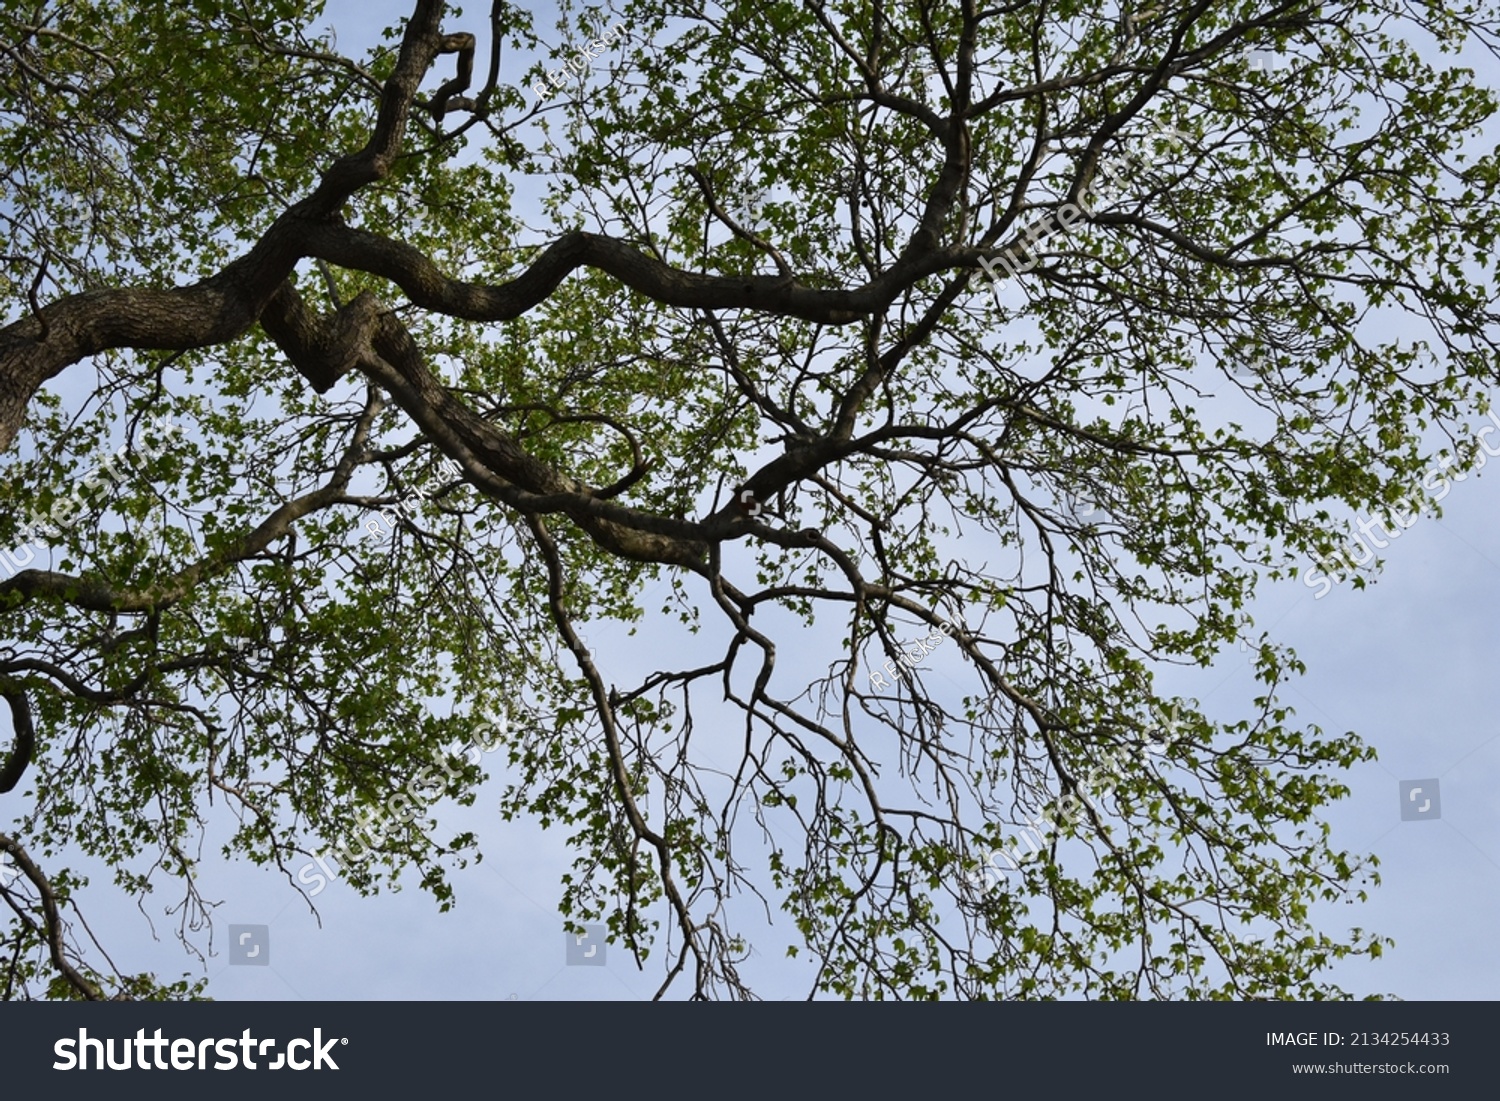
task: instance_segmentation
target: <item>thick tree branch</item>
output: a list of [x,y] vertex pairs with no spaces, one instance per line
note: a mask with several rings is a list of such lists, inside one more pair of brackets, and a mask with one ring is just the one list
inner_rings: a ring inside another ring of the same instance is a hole
[[305,253],[348,268],[386,277],[398,285],[414,304],[457,318],[478,321],[513,320],[547,299],[567,275],[586,265],[617,278],[626,286],[664,305],[703,309],[748,309],[834,325],[848,324],[885,307],[916,278],[950,265],[950,257],[935,252],[895,266],[864,286],[850,290],[821,290],[800,285],[780,275],[719,276],[676,269],[621,241],[598,234],[572,231],[555,240],[518,278],[496,286],[448,278],[424,253],[410,245],[358,229],[326,222],[307,226],[302,242]]
[[46,928],[46,936],[52,963],[67,981],[85,1000],[104,1001],[105,996],[98,986],[78,971],[67,957],[63,943],[63,931],[55,893],[46,877],[35,864],[20,844],[6,834],[0,833],[0,851],[9,854],[22,874],[36,887],[41,900]]
[[35,748],[35,731],[29,702],[22,685],[4,677],[0,682],[0,697],[4,698],[9,706],[12,719],[14,739],[10,754],[0,771],[0,794],[8,793],[16,787],[33,757]]

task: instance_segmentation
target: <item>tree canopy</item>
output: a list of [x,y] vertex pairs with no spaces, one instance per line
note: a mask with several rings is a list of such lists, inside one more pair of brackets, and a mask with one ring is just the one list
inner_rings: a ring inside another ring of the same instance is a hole
[[[1242,636],[1255,585],[1327,562],[1355,517],[1409,500],[1442,435],[1459,471],[1477,461],[1467,432],[1498,378],[1493,277],[1497,160],[1478,145],[1497,105],[1471,64],[1494,55],[1500,10],[1480,3],[1091,3],[823,0],[563,7],[555,35],[512,2],[472,11],[421,0],[369,55],[343,53],[316,0],[0,0],[1,482],[0,686],[13,727],[0,771],[4,996],[186,998],[204,984],[117,972],[86,931],[87,888],[66,854],[103,858],[130,891],[171,890],[186,927],[209,915],[192,876],[212,805],[238,816],[226,853],[278,868],[312,900],[317,859],[369,892],[412,874],[446,908],[450,872],[481,840],[439,831],[432,808],[505,769],[499,821],[535,815],[577,852],[558,899],[571,922],[598,921],[674,995],[753,997],[752,945],[816,961],[812,992],[863,998],[1341,997],[1327,966],[1387,944],[1377,933],[1315,929],[1309,907],[1359,891],[1374,861],[1337,848],[1320,816],[1369,746],[1298,722],[1276,691],[1303,666],[1268,639],[1254,643],[1259,695],[1220,716],[1156,688],[1164,667],[1203,665]],[[591,645],[610,622],[638,630],[644,648]]]

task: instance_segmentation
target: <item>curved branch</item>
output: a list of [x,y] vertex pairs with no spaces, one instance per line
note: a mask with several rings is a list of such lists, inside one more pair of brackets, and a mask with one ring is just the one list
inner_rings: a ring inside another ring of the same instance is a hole
[[0,696],[5,699],[10,708],[14,733],[14,743],[10,754],[0,772],[0,794],[8,793],[16,787],[32,759],[35,748],[35,731],[28,699],[22,687],[17,683],[7,678],[0,682]]
[[56,895],[47,879],[19,843],[0,832],[0,851],[10,854],[20,871],[36,888],[40,896],[46,925],[47,941],[52,962],[73,988],[87,1000],[94,1001],[106,1000],[100,988],[76,969],[66,958],[62,940],[62,926],[59,914]]
[[515,319],[546,300],[568,274],[585,265],[611,275],[631,289],[665,305],[699,309],[747,309],[833,325],[850,324],[887,306],[918,278],[960,264],[957,253],[937,249],[904,259],[861,288],[828,290],[805,287],[779,275],[720,276],[678,270],[616,238],[580,231],[569,231],[544,250],[524,273],[504,284],[490,285],[449,278],[416,247],[344,225],[325,221],[306,226],[300,245],[306,255],[388,279],[397,284],[415,305],[466,320],[494,322]]
[[475,35],[468,33],[458,33],[443,37],[440,47],[440,53],[458,52],[459,56],[456,76],[442,85],[434,95],[428,109],[435,120],[440,120],[448,110],[449,100],[468,88],[472,79],[474,55],[476,44]]

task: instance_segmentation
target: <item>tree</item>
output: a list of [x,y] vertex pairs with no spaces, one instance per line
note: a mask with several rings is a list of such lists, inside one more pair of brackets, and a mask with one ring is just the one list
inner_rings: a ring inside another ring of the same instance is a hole
[[[772,0],[710,9],[637,0],[622,13],[564,8],[566,51],[526,68],[503,52],[542,48],[528,14],[500,1],[485,16],[422,0],[371,56],[344,57],[311,0],[4,3],[0,134],[8,323],[0,333],[0,440],[8,455],[1,678],[14,729],[3,771],[7,997],[184,997],[203,984],[116,973],[81,942],[83,882],[59,862],[64,845],[107,859],[134,890],[176,881],[185,931],[209,915],[190,877],[211,801],[227,800],[239,823],[226,850],[281,869],[300,892],[313,857],[369,892],[413,869],[444,908],[476,837],[438,837],[432,801],[467,798],[496,746],[515,776],[499,810],[565,830],[579,855],[560,897],[572,921],[606,920],[613,940],[660,970],[663,992],[751,996],[745,956],[756,912],[817,961],[816,989],[850,997],[1343,997],[1321,974],[1330,962],[1389,943],[1358,928],[1342,940],[1312,927],[1309,905],[1357,891],[1374,862],[1334,848],[1317,812],[1345,792],[1338,770],[1374,755],[1358,738],[1296,725],[1275,689],[1302,665],[1267,639],[1255,644],[1260,693],[1240,715],[1213,716],[1154,687],[1164,666],[1205,664],[1246,630],[1242,610],[1261,578],[1354,576],[1330,558],[1353,517],[1410,501],[1440,432],[1459,471],[1483,459],[1462,435],[1497,379],[1492,270],[1497,161],[1466,155],[1497,102],[1449,53],[1492,54],[1500,12],[1477,4],[933,4]],[[586,636],[600,623],[641,624],[661,661],[643,678]],[[546,180],[548,225],[533,230],[519,186]]]

